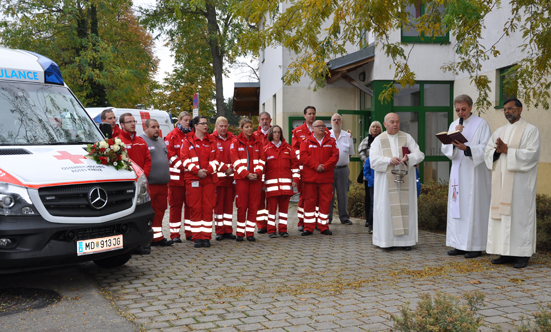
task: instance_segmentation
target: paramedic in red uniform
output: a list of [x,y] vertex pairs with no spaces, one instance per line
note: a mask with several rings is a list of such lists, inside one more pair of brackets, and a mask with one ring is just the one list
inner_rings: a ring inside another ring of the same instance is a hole
[[[258,120],[259,122],[259,126],[253,134],[257,137],[257,140],[262,140],[262,146],[265,147],[268,143],[267,136],[268,132],[271,127],[271,122],[272,120],[270,114],[264,111],[259,114]],[[261,191],[260,202],[257,214],[256,222],[258,230],[258,234],[263,234],[267,232],[268,211],[266,201],[266,194],[264,190]]]
[[186,191],[186,202],[190,207],[190,224],[195,248],[206,247],[211,247],[210,240],[212,236],[213,216],[213,211],[215,204],[215,186],[213,182],[212,175],[218,167],[218,163],[215,158],[216,153],[214,141],[207,131],[208,127],[208,123],[206,117],[202,116],[197,116],[192,120],[194,131],[188,133],[181,150],[181,158],[183,161],[183,166],[189,171],[184,174]]
[[[299,168],[301,172],[303,167],[300,158],[300,147],[302,142],[313,133],[313,123],[316,119],[316,108],[313,106],[306,106],[303,111],[305,120],[304,124],[296,128],[292,132],[292,147],[295,154],[299,160]],[[302,232],[304,228],[303,218],[304,206],[304,199],[302,187],[302,181],[300,181],[297,188],[299,193],[300,193],[297,211],[298,221],[298,230]],[[330,134],[329,130],[326,128],[326,133]]]
[[[175,128],[165,137],[165,141],[168,151],[168,157],[170,169],[170,181],[168,185],[168,200],[170,208],[169,219],[171,238],[175,243],[181,243],[180,234],[180,230],[182,223],[182,209],[185,203],[185,189],[184,174],[185,170],[180,157],[180,151],[187,133],[192,132],[190,127],[191,115],[186,111],[179,113],[178,122]],[[184,234],[186,239],[192,240],[191,228],[188,224],[190,211],[186,203],[184,211]]]
[[116,117],[113,110],[109,108],[102,111],[100,117],[102,122],[110,124],[112,129],[111,137],[109,138],[115,138],[119,136],[121,131],[119,127],[116,123]]
[[235,194],[235,188],[233,176],[233,170],[230,153],[230,147],[232,142],[235,137],[232,133],[228,131],[228,120],[224,117],[218,117],[215,124],[216,130],[212,135],[214,139],[217,152],[217,158],[220,166],[213,176],[216,187],[216,203],[214,211],[215,219],[215,224],[216,240],[220,241],[224,239],[235,239],[235,235],[233,235],[232,221],[233,213],[233,205]]
[[268,143],[264,148],[266,161],[265,180],[266,194],[268,202],[268,220],[267,229],[270,238],[277,238],[276,217],[276,213],[279,206],[279,234],[283,237],[288,237],[287,226],[289,201],[293,193],[293,188],[297,186],[299,179],[298,160],[291,147],[285,140],[283,136],[281,127],[276,125],[269,129],[267,137]]
[[[303,166],[301,174],[301,179],[303,183],[304,201],[304,230],[301,235],[304,236],[312,235],[315,227],[317,226],[321,234],[328,235],[333,235],[328,226],[328,220],[333,190],[334,169],[339,157],[339,152],[336,142],[329,134],[325,132],[326,127],[323,121],[318,120],[313,123],[314,133],[304,140],[301,145],[300,152],[300,159]],[[319,212],[316,211],[316,207],[319,207]]]
[[255,241],[254,233],[256,216],[259,203],[261,189],[263,184],[262,177],[265,163],[262,142],[257,139],[253,134],[253,127],[251,119],[242,119],[240,122],[240,128],[241,132],[233,141],[231,145],[231,159],[234,170],[234,177],[236,181],[236,194],[237,220],[236,241],[242,241],[245,234],[248,241]]
[[147,144],[143,139],[136,134],[136,122],[137,122],[131,113],[125,113],[120,116],[119,121],[121,125],[121,131],[119,137],[126,147],[129,158],[139,166],[142,168],[146,176],[149,177],[151,166],[151,159]]
[[149,188],[151,200],[151,205],[155,213],[152,227],[154,234],[151,246],[171,246],[174,241],[165,239],[163,233],[163,220],[167,207],[168,189],[167,185],[170,179],[169,166],[167,157],[168,151],[163,139],[159,138],[160,132],[160,127],[158,121],[154,119],[147,119],[145,122],[145,128],[144,132],[140,137],[146,142],[151,158],[152,167],[148,177]]

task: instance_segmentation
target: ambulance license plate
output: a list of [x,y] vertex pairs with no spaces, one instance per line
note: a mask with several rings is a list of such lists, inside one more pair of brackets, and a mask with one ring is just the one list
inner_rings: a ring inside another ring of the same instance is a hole
[[123,248],[123,235],[115,235],[115,236],[77,241],[77,256],[99,253],[109,251],[121,249]]

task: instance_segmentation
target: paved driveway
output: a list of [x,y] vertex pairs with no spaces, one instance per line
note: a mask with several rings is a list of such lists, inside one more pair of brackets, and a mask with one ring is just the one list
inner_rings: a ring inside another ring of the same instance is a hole
[[316,231],[314,236],[301,237],[296,228],[296,204],[290,208],[290,238],[269,239],[267,235],[256,235],[257,242],[212,241],[213,247],[196,249],[188,242],[165,248],[154,247],[150,256],[135,256],[126,266],[112,270],[90,269],[101,286],[114,298],[115,302],[127,317],[147,330],[180,331],[258,331],[268,329],[272,331],[305,331],[318,330],[351,331],[384,331],[393,326],[388,314],[399,312],[399,307],[409,302],[414,308],[420,294],[442,291],[459,295],[471,290],[480,290],[486,295],[485,306],[479,313],[485,318],[485,330],[489,331],[494,324],[499,324],[506,331],[515,329],[521,318],[539,310],[539,305],[551,301],[551,262],[546,256],[536,255],[526,269],[514,269],[510,266],[491,266],[488,255],[470,260],[446,255],[445,236],[420,231],[418,245],[408,252],[400,250],[386,251],[374,247],[362,220],[354,220],[354,225],[331,224],[332,236],[323,236]]

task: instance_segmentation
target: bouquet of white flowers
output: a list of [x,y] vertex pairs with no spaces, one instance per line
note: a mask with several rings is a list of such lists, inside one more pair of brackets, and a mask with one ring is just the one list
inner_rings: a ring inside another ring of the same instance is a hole
[[94,160],[99,164],[110,165],[114,167],[118,170],[124,169],[130,171],[132,168],[126,149],[122,141],[118,138],[113,139],[111,138],[105,138],[107,139],[92,144],[88,144],[86,149],[88,152],[87,158]]

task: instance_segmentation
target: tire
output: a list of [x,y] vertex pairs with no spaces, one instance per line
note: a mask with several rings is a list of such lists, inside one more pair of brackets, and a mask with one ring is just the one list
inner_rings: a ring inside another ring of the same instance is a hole
[[92,261],[95,263],[95,264],[103,268],[112,268],[121,266],[128,262],[132,256],[131,252],[123,254],[107,258]]

